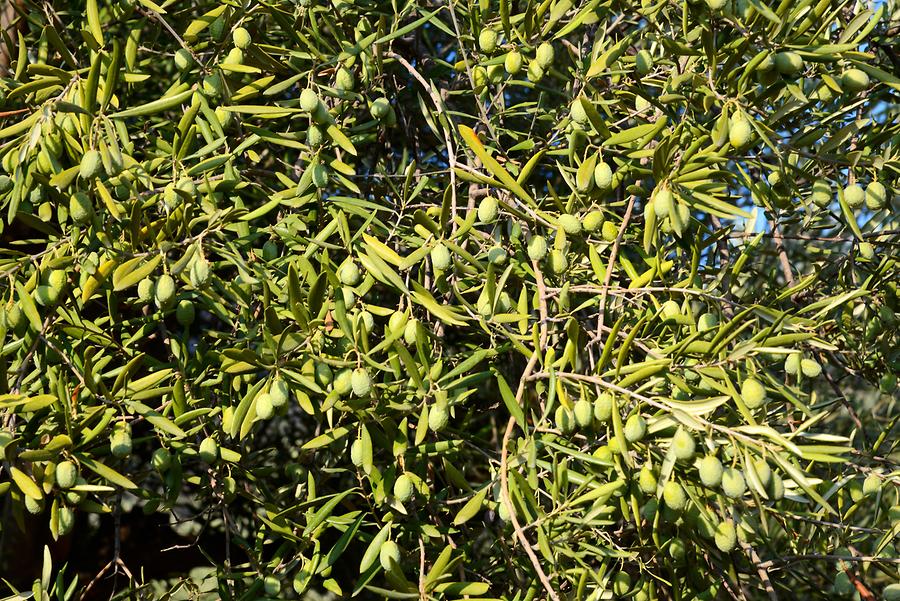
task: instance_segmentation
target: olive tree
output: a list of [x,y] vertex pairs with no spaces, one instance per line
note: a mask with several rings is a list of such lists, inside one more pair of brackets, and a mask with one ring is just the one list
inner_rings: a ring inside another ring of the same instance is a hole
[[[4,507],[0,559],[9,588],[67,600],[95,594],[221,598],[304,598],[307,594],[407,599],[898,599],[898,341],[897,188],[900,169],[900,4],[824,0],[578,0],[446,2],[269,0],[92,0],[58,3],[18,0],[4,11],[0,175],[0,490]],[[197,552],[161,573],[166,556],[184,547]]]

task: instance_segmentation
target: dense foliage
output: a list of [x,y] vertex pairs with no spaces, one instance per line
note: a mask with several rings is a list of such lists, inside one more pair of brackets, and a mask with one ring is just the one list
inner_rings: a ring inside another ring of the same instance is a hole
[[364,598],[643,599],[898,599],[899,468],[897,190],[900,167],[900,4],[888,2],[728,0],[570,0],[407,3],[376,0],[248,0],[20,2],[7,12],[0,145],[0,345],[0,487],[4,504],[0,574],[41,598],[73,599],[94,593],[192,598],[299,598],[311,592]]

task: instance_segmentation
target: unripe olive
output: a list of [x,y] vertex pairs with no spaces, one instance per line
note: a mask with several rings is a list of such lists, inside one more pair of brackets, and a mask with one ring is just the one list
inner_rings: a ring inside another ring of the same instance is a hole
[[804,61],[800,55],[792,51],[778,52],[773,58],[775,69],[781,74],[785,76],[792,77],[798,75],[804,68]]
[[393,492],[394,497],[402,503],[407,501],[412,497],[414,490],[413,482],[409,475],[405,473],[403,473],[394,481]]
[[354,369],[351,376],[351,385],[354,395],[358,397],[364,397],[369,395],[372,387],[370,377],[368,371],[362,367]]
[[641,49],[635,57],[635,68],[639,75],[647,75],[653,69],[653,58],[649,51],[645,49]]
[[765,459],[759,458],[753,465],[761,484],[762,484],[763,488],[768,489],[771,483],[773,474],[771,468]]
[[735,468],[727,468],[723,471],[721,485],[724,494],[731,498],[738,498],[742,496],[746,490],[746,481],[741,471]]
[[75,521],[75,515],[73,509],[62,504],[58,509],[57,514],[57,532],[60,536],[64,536],[70,533],[73,529]]
[[638,483],[641,490],[648,495],[656,493],[657,485],[658,484],[656,474],[650,465],[644,465],[639,473]]
[[449,413],[446,406],[440,403],[437,403],[430,407],[428,417],[428,429],[435,432],[440,432],[447,426],[449,419]]
[[84,154],[81,161],[79,171],[79,176],[84,179],[91,179],[99,175],[102,169],[102,163],[101,156],[98,150],[94,149],[89,149]]
[[569,214],[561,214],[558,218],[558,224],[568,235],[576,235],[581,233],[582,227],[581,221],[577,216]]
[[674,209],[674,198],[671,192],[666,189],[658,191],[655,195],[653,201],[654,212],[659,219],[663,219],[671,214]]
[[723,466],[719,459],[713,455],[707,455],[699,462],[698,469],[701,482],[706,486],[710,488],[714,488],[720,485],[723,474]]
[[604,222],[601,228],[601,236],[604,241],[609,242],[613,242],[617,239],[618,235],[619,228],[616,224],[611,221],[604,221]]
[[634,414],[629,417],[624,426],[624,434],[626,439],[630,442],[637,442],[643,439],[646,434],[647,426],[645,419],[639,414]]
[[345,67],[341,67],[337,72],[335,79],[335,87],[340,90],[345,91],[353,90],[355,83],[355,79],[352,71],[351,71]]
[[486,54],[491,54],[496,50],[498,39],[497,32],[489,28],[485,28],[479,33],[478,44],[481,51]]
[[307,130],[307,143],[311,148],[316,148],[322,145],[325,140],[325,132],[323,128],[315,124],[311,124]]
[[275,409],[270,396],[268,393],[261,393],[256,399],[255,411],[258,418],[264,420],[270,419],[274,414]]
[[527,253],[530,260],[537,261],[541,261],[546,255],[548,249],[546,239],[542,236],[538,235],[532,237],[527,246]]
[[199,458],[204,462],[208,464],[211,464],[217,461],[219,457],[219,446],[215,439],[211,437],[206,437],[201,442],[198,453]]
[[739,149],[744,148],[750,141],[752,134],[752,127],[750,123],[746,118],[740,117],[730,122],[729,129],[729,142],[734,148]]
[[852,93],[857,93],[868,88],[870,81],[868,74],[860,69],[856,68],[851,68],[844,71],[841,76],[841,86],[846,90]]
[[601,227],[605,219],[603,212],[598,210],[594,210],[589,212],[584,218],[582,224],[585,231],[594,232]]
[[882,593],[884,601],[900,601],[900,583],[893,583],[888,585],[883,589],[883,593]]
[[175,66],[181,71],[187,71],[194,63],[193,55],[185,48],[181,48],[175,52],[174,58]]
[[196,196],[197,190],[196,184],[194,182],[190,177],[181,177],[176,184],[176,189],[177,189],[185,193],[189,196],[192,197]]
[[593,408],[591,404],[588,400],[582,398],[576,402],[573,409],[575,421],[578,426],[583,429],[589,428],[592,424],[593,420]]
[[529,81],[533,83],[539,82],[543,78],[545,74],[545,70],[538,64],[536,60],[531,60],[533,61],[529,61],[526,74]]
[[171,466],[171,453],[165,448],[158,448],[153,453],[151,459],[151,463],[154,468],[160,472],[165,472]]
[[573,412],[561,405],[556,410],[554,415],[556,427],[564,434],[568,434],[574,431],[575,423]]
[[452,258],[449,249],[442,243],[438,243],[430,250],[430,256],[434,269],[440,271],[444,271],[449,268],[452,263]]
[[678,565],[684,561],[686,554],[686,549],[684,541],[679,538],[673,538],[669,544],[668,551],[669,555]]
[[630,576],[627,572],[619,571],[613,578],[613,592],[617,598],[625,598],[632,587],[632,581]]
[[244,53],[242,49],[235,47],[230,50],[221,64],[234,65],[239,65],[243,64],[244,58]]
[[865,194],[865,204],[870,210],[877,211],[883,209],[887,204],[887,191],[884,185],[878,181],[873,181],[866,187]]
[[43,499],[34,499],[29,496],[24,496],[24,503],[26,510],[30,513],[34,515],[38,515],[42,512],[44,508],[44,504]]
[[267,596],[271,597],[275,597],[280,593],[281,589],[281,584],[278,578],[274,576],[270,575],[264,578],[264,590]]
[[351,461],[354,466],[359,467],[363,466],[363,445],[361,440],[357,439],[351,444],[350,453]]
[[130,427],[126,426],[115,426],[110,436],[110,450],[113,456],[121,458],[130,455],[132,448],[132,441]]
[[192,262],[189,274],[189,278],[192,286],[199,289],[205,286],[209,278],[209,263],[204,257],[199,257]]
[[501,265],[505,264],[507,257],[507,252],[503,247],[499,246],[492,246],[488,251],[488,261],[493,264],[497,265]]
[[391,107],[388,99],[384,97],[380,97],[373,101],[370,107],[370,115],[377,120],[382,120],[387,116]]
[[404,328],[404,340],[408,345],[412,345],[416,343],[418,338],[419,328],[420,326],[418,320],[414,319],[409,320]]
[[189,327],[193,322],[195,318],[195,306],[192,300],[184,299],[178,303],[176,310],[176,319],[179,324],[185,327]]
[[785,372],[792,375],[796,375],[800,372],[801,354],[799,353],[791,353],[786,357],[784,366]]
[[388,570],[393,569],[394,565],[400,566],[401,555],[399,547],[393,540],[384,542],[379,551],[379,561],[383,569]]
[[828,181],[823,179],[817,179],[812,183],[810,199],[818,206],[824,208],[830,204],[832,200],[832,192],[831,187]]
[[560,275],[566,272],[568,268],[568,261],[564,252],[558,249],[554,249],[550,252],[549,259],[549,265],[551,272],[555,275]]
[[68,489],[75,485],[77,479],[78,473],[77,467],[70,461],[63,461],[56,465],[55,474],[55,480],[60,489]]
[[596,164],[594,171],[594,181],[596,186],[601,190],[611,190],[613,173],[610,165],[605,162],[601,161]]
[[857,184],[851,184],[844,188],[844,199],[848,206],[853,209],[861,207],[865,201],[865,192],[861,186]]
[[687,499],[686,494],[682,486],[674,480],[670,479],[663,487],[663,498],[667,506],[674,511],[679,512],[684,509]]
[[511,75],[517,74],[521,71],[523,63],[522,55],[517,50],[511,50],[506,56],[504,62],[504,68],[507,73]]
[[661,318],[665,321],[669,321],[674,320],[681,315],[681,307],[675,300],[666,300],[663,304],[660,311]]
[[407,314],[403,311],[397,311],[393,312],[389,319],[388,326],[388,330],[392,333],[398,333],[404,330],[409,318]]
[[488,80],[492,83],[499,83],[503,80],[503,76],[505,71],[503,65],[499,64],[495,64],[487,66],[487,72]]
[[576,123],[583,126],[589,124],[589,117],[582,104],[580,98],[576,98],[572,103],[570,109],[570,118]]
[[702,332],[711,330],[717,328],[718,324],[718,317],[713,313],[703,313],[698,319],[697,326],[698,330]]
[[555,58],[555,53],[553,45],[549,42],[543,42],[538,47],[536,53],[536,61],[542,68],[547,69],[551,67]]
[[289,388],[287,383],[279,377],[276,377],[272,382],[269,388],[269,394],[272,402],[275,407],[280,407],[287,403],[289,396]]
[[818,377],[822,371],[821,365],[816,361],[812,359],[802,359],[800,363],[800,368],[805,377],[813,378]]
[[203,92],[214,98],[221,96],[225,89],[223,80],[220,73],[216,72],[204,79],[202,85]]
[[232,32],[232,37],[235,47],[242,50],[247,48],[252,44],[252,39],[249,32],[243,27],[238,27]]
[[166,309],[170,307],[174,300],[175,296],[175,281],[169,274],[163,274],[158,279],[155,286],[155,297],[156,305],[162,309]]
[[361,275],[359,267],[353,260],[348,258],[341,266],[338,271],[339,278],[342,284],[346,286],[357,286],[361,280]]
[[613,406],[613,398],[611,393],[605,392],[599,395],[595,400],[593,404],[593,409],[594,417],[599,423],[607,422],[611,419]]
[[694,456],[696,443],[692,435],[685,428],[679,428],[673,437],[671,447],[677,460],[686,461],[690,459]]
[[327,169],[324,165],[317,163],[312,168],[311,177],[313,185],[318,189],[326,188],[329,180],[329,174]]
[[483,198],[479,204],[477,212],[478,219],[483,223],[493,223],[497,218],[499,210],[499,204],[496,198],[489,196]]
[[735,547],[737,540],[736,532],[733,524],[729,521],[723,521],[717,526],[714,539],[716,545],[719,550],[726,553],[731,551]]
[[320,103],[320,99],[314,90],[310,88],[305,88],[300,95],[300,107],[305,111],[312,113],[317,109]]
[[746,378],[741,385],[741,396],[743,401],[748,408],[753,409],[759,408],[765,404],[767,395],[765,387],[757,380],[753,378]]
[[93,206],[90,197],[85,193],[80,191],[71,195],[69,201],[69,214],[75,224],[84,224],[89,222],[93,214]]

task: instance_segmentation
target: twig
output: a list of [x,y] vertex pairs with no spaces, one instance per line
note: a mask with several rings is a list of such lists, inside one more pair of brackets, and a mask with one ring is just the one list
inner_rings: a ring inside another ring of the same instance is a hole
[[[443,101],[433,85],[429,84],[413,65],[408,62],[405,58],[390,50],[385,52],[386,56],[393,58],[403,65],[412,76],[425,88],[433,102],[437,111],[436,118],[440,122],[440,115],[443,114],[449,124],[449,128],[445,126],[441,128],[444,132],[444,141],[447,148],[447,152],[452,200],[452,212],[455,218],[457,210],[456,177],[456,155],[452,140],[453,132],[447,129],[453,130],[453,125],[449,110],[443,105]],[[457,221],[453,218],[454,229]]]
[[783,239],[774,219],[769,222],[771,227],[776,249],[778,253],[782,271],[789,288],[793,288],[795,284],[791,266],[783,243]]
[[742,543],[742,547],[747,551],[751,558],[757,565],[757,572],[764,587],[771,601],[778,601],[778,596],[771,582],[768,572],[765,567],[761,566],[761,561],[755,549],[747,543]]
[[589,344],[594,344],[599,341],[601,333],[603,330],[605,315],[605,307],[614,266],[620,244],[625,231],[630,220],[636,197],[632,195],[628,205],[616,238],[613,245],[604,280],[603,287],[599,304],[599,310],[597,332]]
[[[528,556],[542,584],[550,598],[556,601],[560,601],[558,596],[525,535],[517,519],[516,512],[509,495],[507,470],[508,466],[508,446],[515,424],[515,418],[511,416],[508,420],[502,443],[501,450],[500,478],[501,482],[501,501],[507,509],[516,537]],[[537,261],[532,261],[536,279],[539,299],[541,322],[541,332],[539,346],[535,349],[521,376],[515,398],[516,405],[521,405],[527,381],[533,370],[547,341],[548,334],[546,296],[542,275]]]
[[900,564],[900,558],[895,558],[871,556],[859,556],[855,557],[839,555],[828,555],[804,554],[802,555],[796,555],[786,556],[775,559],[762,562],[756,565],[757,567],[770,568],[776,566],[803,561],[841,561],[871,563],[881,563]]

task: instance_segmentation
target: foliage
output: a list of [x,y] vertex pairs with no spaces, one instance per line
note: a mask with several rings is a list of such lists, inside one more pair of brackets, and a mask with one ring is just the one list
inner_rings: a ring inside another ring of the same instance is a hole
[[[120,594],[298,598],[311,591],[369,598],[838,598],[873,599],[898,578],[897,319],[897,175],[900,171],[898,4],[761,0],[418,3],[386,2],[89,0],[85,3],[22,3],[6,43],[12,69],[3,81],[0,363],[6,376],[0,380],[4,558],[11,561],[16,532],[53,538],[35,588],[67,599],[107,582]],[[119,548],[120,520],[139,515],[163,516],[205,555],[164,578],[142,577],[143,563]],[[107,528],[117,544],[77,581],[59,544]]]

